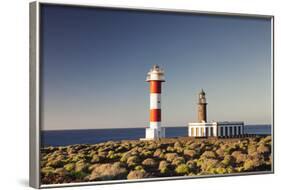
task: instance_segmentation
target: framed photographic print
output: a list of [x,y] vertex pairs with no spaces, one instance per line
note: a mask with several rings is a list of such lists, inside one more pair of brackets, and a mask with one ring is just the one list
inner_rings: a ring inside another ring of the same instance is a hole
[[133,182],[160,180],[188,179],[206,177],[229,176],[274,173],[273,141],[274,130],[273,63],[273,15],[258,15],[128,7],[111,7],[91,5],[65,4],[37,1],[30,3],[30,185],[36,188]]

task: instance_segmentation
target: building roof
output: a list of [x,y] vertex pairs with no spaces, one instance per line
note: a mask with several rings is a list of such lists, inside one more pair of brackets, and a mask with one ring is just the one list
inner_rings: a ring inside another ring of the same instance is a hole
[[205,93],[203,89],[204,88],[202,88],[200,93],[198,94],[202,94],[205,95]]

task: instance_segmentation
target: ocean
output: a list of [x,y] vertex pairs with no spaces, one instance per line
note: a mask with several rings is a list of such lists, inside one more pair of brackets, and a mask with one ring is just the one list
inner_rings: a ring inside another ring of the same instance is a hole
[[[115,141],[122,140],[133,140],[143,138],[145,135],[145,128],[130,128],[122,129],[95,129],[73,130],[67,130],[45,131],[41,131],[41,147],[52,146],[65,146],[75,144],[94,144],[103,142],[111,140]],[[250,134],[271,134],[271,125],[245,125],[245,133]],[[187,127],[166,127],[166,137],[173,137],[186,136],[187,132]]]

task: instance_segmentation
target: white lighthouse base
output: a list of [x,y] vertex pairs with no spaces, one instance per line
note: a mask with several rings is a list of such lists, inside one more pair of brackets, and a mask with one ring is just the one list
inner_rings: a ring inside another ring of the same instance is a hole
[[160,138],[165,138],[165,128],[162,127],[157,129],[153,128],[146,128],[145,134],[145,138],[139,139],[142,140],[156,140]]

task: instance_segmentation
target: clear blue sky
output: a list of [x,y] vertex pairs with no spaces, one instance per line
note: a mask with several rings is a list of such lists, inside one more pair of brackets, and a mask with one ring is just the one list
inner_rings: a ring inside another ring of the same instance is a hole
[[163,85],[162,100],[162,126],[185,126],[189,122],[197,121],[197,95],[201,88],[205,90],[208,103],[208,120],[225,121],[243,121],[247,124],[271,124],[271,24],[269,19],[233,17],[202,15],[113,10],[45,5],[42,9],[42,76],[43,130],[97,128],[144,127],[149,124],[149,84],[145,82],[145,76],[153,64],[157,64],[165,70],[166,81]]

